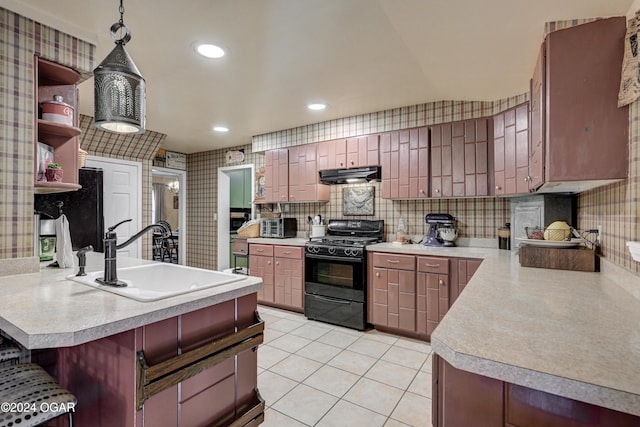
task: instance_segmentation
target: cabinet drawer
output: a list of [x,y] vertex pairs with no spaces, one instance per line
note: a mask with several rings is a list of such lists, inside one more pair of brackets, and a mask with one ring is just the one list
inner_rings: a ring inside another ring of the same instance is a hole
[[444,274],[449,274],[449,259],[445,258],[431,257],[418,257],[417,260],[418,265],[416,269],[420,272],[424,272]]
[[415,257],[410,255],[403,255],[380,253],[373,253],[373,267],[392,268],[396,269],[409,270],[415,270]]
[[302,259],[303,255],[303,249],[305,249],[301,247],[287,246],[275,246],[275,257],[288,258],[298,259]]
[[254,244],[250,244],[250,254],[254,255],[269,256],[273,256],[273,245]]

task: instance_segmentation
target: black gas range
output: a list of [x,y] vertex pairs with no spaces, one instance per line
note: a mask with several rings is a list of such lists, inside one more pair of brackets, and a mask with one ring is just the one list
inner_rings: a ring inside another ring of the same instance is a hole
[[305,245],[305,316],[310,319],[322,321],[364,331],[366,325],[366,278],[367,274],[366,249],[367,245],[383,241],[384,231],[384,220],[344,220],[329,220],[327,235],[323,237],[310,239]]

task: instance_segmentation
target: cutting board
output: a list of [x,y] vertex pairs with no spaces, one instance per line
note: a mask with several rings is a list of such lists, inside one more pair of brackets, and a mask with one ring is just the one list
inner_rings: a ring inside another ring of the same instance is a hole
[[540,247],[525,245],[519,247],[519,261],[521,266],[542,268],[592,272],[599,271],[599,261],[595,251],[584,247],[566,248]]

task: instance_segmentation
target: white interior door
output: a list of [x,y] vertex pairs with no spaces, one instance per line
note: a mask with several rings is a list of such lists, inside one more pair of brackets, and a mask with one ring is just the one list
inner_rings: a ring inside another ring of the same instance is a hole
[[[87,166],[103,169],[103,211],[105,231],[110,227],[126,219],[132,219],[132,221],[120,225],[116,230],[119,245],[124,242],[141,229],[142,217],[142,203],[141,199],[142,179],[142,164],[138,162],[127,161],[118,159],[88,156],[87,161]],[[141,240],[139,239],[130,245],[118,251],[120,255],[141,258],[142,254]]]

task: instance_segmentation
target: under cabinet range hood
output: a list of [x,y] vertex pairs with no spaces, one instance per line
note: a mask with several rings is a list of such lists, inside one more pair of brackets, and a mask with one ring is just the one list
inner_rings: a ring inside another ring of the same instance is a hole
[[381,170],[380,166],[369,166],[371,167],[366,167],[346,169],[339,169],[323,170],[319,171],[320,177],[320,181],[325,184],[343,184],[363,182],[374,181],[374,180],[379,181],[381,178]]

